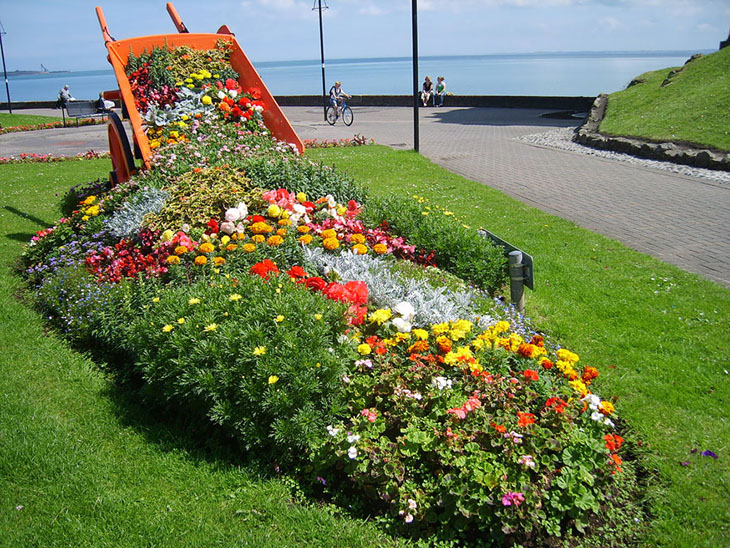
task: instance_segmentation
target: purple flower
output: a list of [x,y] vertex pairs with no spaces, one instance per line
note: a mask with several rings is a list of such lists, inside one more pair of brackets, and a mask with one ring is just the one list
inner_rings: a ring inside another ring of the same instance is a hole
[[680,465],[683,466],[689,466],[690,464],[690,462],[688,461],[683,461],[685,462],[680,462]]
[[701,453],[702,456],[706,456],[711,457],[715,459],[718,459],[718,456],[713,452],[709,450],[706,450]]
[[323,477],[319,476],[317,476],[317,479],[321,484],[326,486],[327,482],[326,481]]

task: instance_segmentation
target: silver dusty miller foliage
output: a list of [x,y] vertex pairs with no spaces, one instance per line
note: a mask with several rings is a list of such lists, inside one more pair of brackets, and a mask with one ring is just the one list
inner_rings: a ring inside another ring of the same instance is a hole
[[168,196],[166,191],[154,188],[145,188],[131,196],[105,223],[106,228],[113,237],[119,239],[135,237],[139,232],[146,215],[153,213],[158,213],[162,208]]

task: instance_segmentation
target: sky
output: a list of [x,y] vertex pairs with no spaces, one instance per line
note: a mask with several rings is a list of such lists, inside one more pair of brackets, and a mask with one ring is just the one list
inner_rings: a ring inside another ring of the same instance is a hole
[[[423,56],[586,51],[696,51],[716,49],[730,29],[730,0],[418,0],[419,54]],[[51,70],[95,70],[109,67],[94,7],[102,6],[112,36],[117,39],[176,32],[161,0],[0,0],[0,21],[6,33],[2,36],[7,70],[39,70],[41,63]],[[252,62],[320,59],[318,15],[312,4],[318,0],[179,0],[173,3],[190,32],[215,32],[223,23],[229,26]],[[411,55],[411,0],[322,0],[329,8],[323,11],[325,59],[381,57],[407,57]]]

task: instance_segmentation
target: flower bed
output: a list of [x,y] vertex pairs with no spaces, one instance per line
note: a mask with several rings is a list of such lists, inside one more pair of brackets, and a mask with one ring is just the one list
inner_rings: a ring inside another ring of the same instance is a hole
[[[63,120],[60,120],[56,122],[50,122],[20,126],[14,126],[0,127],[0,135],[8,133],[28,131],[32,131],[50,129],[54,129],[67,127]],[[106,124],[106,121],[93,118],[78,119],[78,125],[84,126],[89,125]]]
[[34,236],[24,253],[25,274],[43,308],[67,337],[116,357],[124,373],[143,379],[151,396],[207,418],[225,429],[247,450],[267,455],[273,468],[295,475],[302,486],[379,516],[390,528],[412,536],[428,535],[466,542],[517,542],[542,547],[548,538],[582,532],[610,506],[622,474],[622,438],[616,432],[614,402],[598,397],[593,388],[598,373],[495,300],[506,280],[503,253],[442,209],[419,198],[374,200],[353,180],[298,156],[292,146],[272,140],[262,123],[255,90],[245,91],[225,79],[226,50],[206,53],[158,49],[127,67],[135,78],[139,108],[147,113],[147,133],[158,140],[152,170],[106,192],[82,195],[67,216]]

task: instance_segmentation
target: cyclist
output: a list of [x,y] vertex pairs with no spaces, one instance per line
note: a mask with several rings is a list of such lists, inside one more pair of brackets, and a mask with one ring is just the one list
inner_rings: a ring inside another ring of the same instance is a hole
[[329,89],[329,95],[330,105],[334,108],[335,112],[335,117],[339,117],[340,107],[345,98],[350,98],[351,96],[342,90],[340,81],[336,81],[334,85]]

